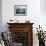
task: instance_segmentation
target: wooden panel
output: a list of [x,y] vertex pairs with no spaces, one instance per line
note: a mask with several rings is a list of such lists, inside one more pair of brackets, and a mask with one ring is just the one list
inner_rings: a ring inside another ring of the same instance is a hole
[[[25,32],[26,33],[27,31],[28,35],[28,39],[27,37],[28,40],[27,40],[28,46],[33,46],[33,31],[32,30],[33,26],[32,28],[33,23],[6,23],[9,25],[8,29],[9,27],[9,31],[13,32],[11,33],[15,32],[13,33],[20,32]],[[17,37],[15,35],[15,34],[13,34],[13,38]],[[23,45],[26,46],[27,46],[27,45]]]

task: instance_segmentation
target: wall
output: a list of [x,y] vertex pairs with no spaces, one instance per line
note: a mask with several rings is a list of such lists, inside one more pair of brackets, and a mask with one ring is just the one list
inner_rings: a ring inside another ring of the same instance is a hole
[[40,0],[40,6],[41,12],[45,14],[46,12],[46,0]]
[[[46,21],[45,23],[46,17],[46,13],[45,15],[42,11],[42,8],[45,6],[41,4],[45,4],[43,2],[43,0],[39,1],[41,0],[2,0],[2,19],[3,31],[7,31],[8,29],[8,27],[7,22],[11,19],[16,19],[20,21],[18,22],[25,22],[25,20],[30,20],[31,23],[34,23],[33,28],[33,44],[34,46],[38,46],[38,40],[36,36],[36,26],[37,28],[40,23],[41,25],[45,30],[46,28],[45,29],[46,25]],[[14,5],[27,5],[27,16],[14,16]],[[44,9],[43,8],[43,10],[44,10]]]
[[[23,20],[25,20],[25,18],[30,20],[31,22],[37,23],[38,22],[39,23],[39,19],[41,18],[39,16],[40,15],[40,0],[38,1],[37,0],[34,1],[34,0],[28,0],[28,1],[27,0],[20,0],[19,2],[18,0],[4,0],[2,1],[2,22],[3,22],[3,24],[5,26],[8,20],[10,20],[10,19],[16,19],[19,20],[20,22],[25,22]],[[27,5],[27,16],[14,16],[14,5]],[[24,18],[22,19],[22,18]],[[18,19],[19,18],[19,19]],[[20,20],[21,20],[21,21]],[[38,21],[37,21],[38,20]]]
[[0,0],[0,31],[3,31],[1,30],[2,28],[2,0]]
[[46,0],[40,0],[40,23],[43,28],[44,31],[46,31],[46,20],[45,22],[46,18]]

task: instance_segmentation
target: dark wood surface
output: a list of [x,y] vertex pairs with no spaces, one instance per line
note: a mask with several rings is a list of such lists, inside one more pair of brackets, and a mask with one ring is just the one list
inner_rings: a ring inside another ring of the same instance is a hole
[[[27,44],[29,44],[25,46],[33,46],[33,30],[31,29],[33,29],[32,25],[34,24],[32,23],[6,23],[9,25],[8,29],[9,27],[9,31],[13,32],[11,33],[22,32],[27,32],[28,34],[28,35],[27,39],[28,37],[27,42],[28,40]],[[14,33],[14,37],[15,39],[15,35]]]

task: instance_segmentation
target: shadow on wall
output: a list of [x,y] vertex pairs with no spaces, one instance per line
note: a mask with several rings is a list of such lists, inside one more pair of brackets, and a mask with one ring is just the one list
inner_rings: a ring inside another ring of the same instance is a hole
[[0,31],[2,31],[2,0],[0,0]]
[[41,13],[42,13],[46,14],[46,0],[40,0],[40,9]]

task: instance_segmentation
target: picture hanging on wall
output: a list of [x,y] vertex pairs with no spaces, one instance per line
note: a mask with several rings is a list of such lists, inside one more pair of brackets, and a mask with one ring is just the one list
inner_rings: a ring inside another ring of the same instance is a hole
[[14,5],[14,16],[26,16],[27,14],[27,5]]

